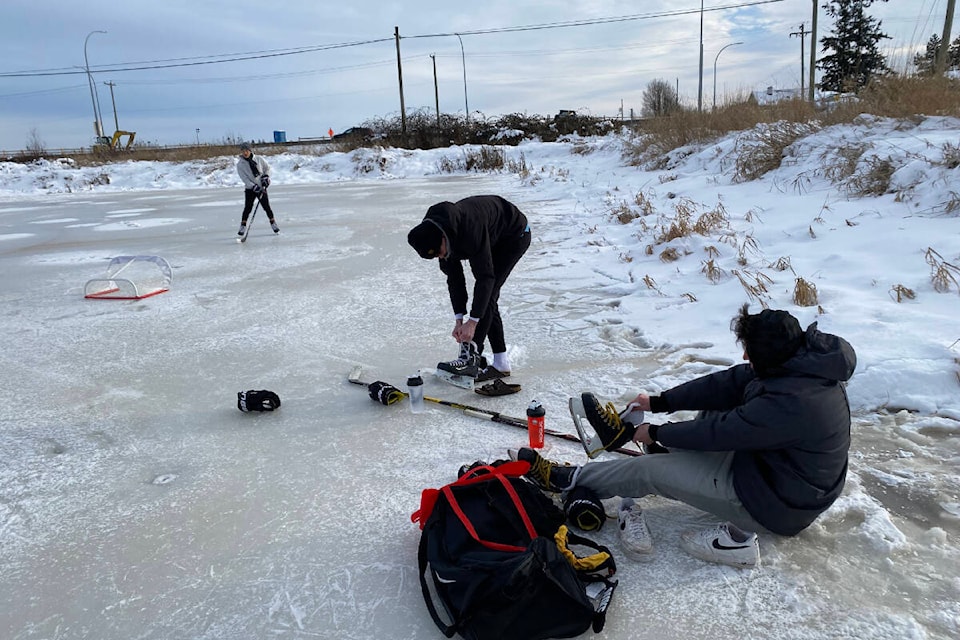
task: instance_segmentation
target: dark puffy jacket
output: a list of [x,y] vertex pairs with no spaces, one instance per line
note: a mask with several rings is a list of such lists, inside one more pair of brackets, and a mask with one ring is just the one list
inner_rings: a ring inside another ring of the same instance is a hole
[[795,535],[807,527],[840,496],[844,486],[850,441],[850,409],[843,382],[850,379],[856,366],[856,355],[850,344],[839,337],[817,331],[815,322],[805,331],[805,343],[794,356],[764,378],[757,377],[748,363],[685,383],[652,400],[654,411],[702,410],[712,412],[691,421],[665,424],[658,429],[658,440],[667,447],[709,451],[735,451],[732,467],[734,487],[743,505],[758,523],[780,535]]
[[464,273],[461,261],[468,260],[475,280],[470,316],[477,318],[482,317],[488,307],[495,282],[495,274],[493,256],[501,243],[516,245],[528,224],[525,216],[517,207],[500,196],[484,195],[468,197],[455,203],[441,202],[430,207],[424,218],[438,225],[446,237],[448,250],[448,257],[439,261],[441,270],[447,277],[447,284],[454,312],[466,314],[468,298]]

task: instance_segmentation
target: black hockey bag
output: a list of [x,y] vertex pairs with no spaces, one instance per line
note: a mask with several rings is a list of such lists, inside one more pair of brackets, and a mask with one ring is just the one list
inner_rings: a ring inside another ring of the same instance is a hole
[[[617,569],[608,549],[566,530],[563,512],[535,486],[519,477],[529,470],[529,463],[517,461],[494,465],[471,466],[457,481],[442,488],[423,490],[420,509],[410,517],[422,527],[418,556],[421,587],[429,614],[448,639],[456,634],[467,640],[528,640],[575,637],[590,629],[600,632],[617,582],[610,579]],[[589,553],[579,555],[570,547],[589,548]]]

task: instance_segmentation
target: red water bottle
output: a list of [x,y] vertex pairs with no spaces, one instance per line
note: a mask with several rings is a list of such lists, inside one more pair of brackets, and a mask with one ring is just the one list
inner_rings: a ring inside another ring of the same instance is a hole
[[544,447],[544,442],[545,430],[544,426],[545,420],[545,410],[541,404],[535,399],[534,399],[527,408],[527,420],[529,440],[529,446],[536,449]]

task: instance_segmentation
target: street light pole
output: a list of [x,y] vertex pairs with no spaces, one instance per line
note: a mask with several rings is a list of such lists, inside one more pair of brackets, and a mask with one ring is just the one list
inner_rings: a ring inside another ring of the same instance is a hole
[[734,42],[726,45],[719,50],[715,58],[713,76],[713,110],[717,109],[716,108],[716,93],[717,71],[717,62],[720,55],[727,47],[743,44],[743,42]]
[[465,54],[462,39],[459,33],[455,34],[460,42],[462,60],[463,74],[464,90],[465,108],[466,122],[469,122],[469,111],[467,95],[467,85],[465,61]]
[[93,30],[85,37],[84,50],[85,66],[91,97],[95,118],[95,126],[96,136],[102,136],[102,126],[95,96],[95,87],[90,70],[89,65],[87,51],[87,44],[90,36],[96,33],[106,34],[108,32],[101,30]]

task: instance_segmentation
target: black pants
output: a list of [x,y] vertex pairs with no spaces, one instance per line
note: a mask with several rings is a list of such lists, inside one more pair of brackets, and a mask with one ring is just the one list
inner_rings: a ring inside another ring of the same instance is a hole
[[495,277],[495,282],[488,307],[480,318],[474,333],[474,342],[477,346],[478,351],[482,353],[485,340],[489,338],[490,345],[493,353],[502,353],[506,351],[505,337],[498,302],[501,288],[514,267],[529,247],[531,243],[531,231],[526,231],[514,242],[501,242],[492,249]]
[[244,208],[242,212],[242,218],[241,223],[246,224],[249,216],[253,208],[255,199],[259,198],[261,206],[268,216],[269,220],[273,223],[274,219],[274,214],[270,206],[268,196],[265,190],[260,192],[259,197],[252,189],[245,189],[244,195],[245,197]]

